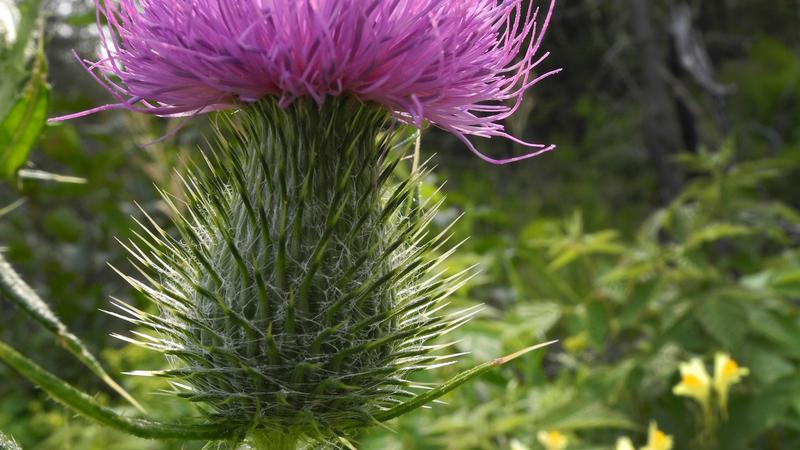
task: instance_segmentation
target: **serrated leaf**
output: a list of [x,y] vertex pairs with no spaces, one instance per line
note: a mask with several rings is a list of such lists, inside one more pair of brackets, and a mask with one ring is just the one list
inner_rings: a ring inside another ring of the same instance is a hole
[[787,378],[760,390],[758,396],[749,396],[738,398],[734,397],[730,405],[729,420],[722,426],[718,435],[721,441],[718,448],[730,449],[735,448],[742,448],[742,444],[750,441],[760,434],[773,427],[781,417],[785,417],[791,406],[793,400],[800,396],[800,380],[797,376]]
[[754,308],[750,308],[748,312],[751,328],[757,333],[769,340],[776,345],[773,351],[795,358],[800,358],[800,326],[795,319],[780,316],[770,311]]
[[753,376],[761,380],[765,383],[773,383],[782,378],[790,376],[796,372],[796,368],[792,362],[776,353],[770,346],[760,345],[753,348],[747,362],[747,366],[751,369]]
[[544,421],[541,425],[549,429],[555,429],[563,431],[573,431],[606,428],[612,428],[634,430],[639,429],[639,425],[629,419],[624,415],[608,408],[599,403],[592,403],[587,405],[579,404],[575,410],[568,413],[553,421]]
[[729,350],[734,349],[741,341],[748,328],[748,319],[745,311],[737,301],[726,298],[712,298],[705,301],[697,311],[696,319],[704,330],[721,344],[724,349]]
[[603,255],[616,255],[624,253],[626,248],[617,242],[618,235],[616,231],[612,230],[606,230],[595,233],[572,236],[556,242],[550,246],[549,253],[553,259],[548,267],[549,270],[556,271],[572,263],[581,257]]
[[716,223],[707,225],[701,229],[693,232],[689,236],[686,243],[686,249],[694,249],[704,244],[724,239],[743,236],[752,234],[756,231],[749,227],[727,223]]
[[800,296],[800,269],[790,269],[774,273],[769,279],[768,286],[779,293],[795,297]]
[[562,306],[556,303],[546,302],[538,302],[530,304],[522,304],[516,307],[509,315],[515,320],[515,325],[507,324],[503,324],[504,327],[511,326],[513,329],[518,324],[524,326],[525,331],[533,334],[539,338],[544,338],[549,331],[556,325],[562,316]]
[[659,286],[657,281],[650,280],[642,283],[633,283],[630,294],[620,313],[617,316],[619,321],[620,327],[624,329],[633,325],[637,322],[654,296]]

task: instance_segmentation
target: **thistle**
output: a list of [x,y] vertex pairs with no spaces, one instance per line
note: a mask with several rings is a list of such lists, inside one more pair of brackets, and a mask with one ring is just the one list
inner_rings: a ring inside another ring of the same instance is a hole
[[[439,206],[418,198],[418,182],[426,169],[417,167],[408,178],[396,180],[395,168],[402,162],[409,129],[430,123],[458,136],[477,154],[489,162],[504,163],[534,156],[553,147],[526,143],[507,135],[501,122],[516,110],[526,89],[555,71],[536,77],[532,73],[545,57],[537,53],[554,5],[552,1],[540,31],[537,26],[538,11],[519,0],[301,0],[248,0],[230,3],[216,0],[125,0],[97,4],[114,33],[103,43],[108,57],[86,66],[119,102],[72,116],[119,108],[163,116],[192,115],[220,109],[204,167],[195,167],[184,178],[181,201],[164,192],[180,237],[174,237],[150,218],[136,241],[126,243],[141,276],[123,276],[158,307],[150,313],[116,301],[117,315],[139,328],[124,339],[165,354],[171,368],[135,374],[168,378],[178,395],[202,405],[211,423],[223,423],[234,430],[233,446],[245,439],[252,448],[290,449],[311,442],[323,443],[348,436],[352,430],[389,419],[424,398],[408,379],[414,372],[453,363],[455,357],[436,339],[467,321],[476,311],[445,315],[445,299],[469,278],[469,270],[446,278],[438,266],[450,253],[447,231],[431,236],[428,227]],[[502,161],[484,156],[468,141],[467,136],[506,137],[534,148],[531,153]]]

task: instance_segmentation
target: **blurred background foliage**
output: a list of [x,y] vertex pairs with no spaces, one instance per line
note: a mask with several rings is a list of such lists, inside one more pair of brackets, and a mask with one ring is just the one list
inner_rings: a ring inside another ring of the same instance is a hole
[[[444,402],[359,437],[359,449],[541,449],[537,435],[545,430],[562,432],[570,449],[610,449],[622,434],[643,445],[650,420],[675,439],[675,449],[800,449],[800,190],[800,0],[573,0],[560,2],[545,46],[554,53],[548,64],[565,67],[564,73],[537,86],[507,127],[524,138],[559,144],[558,150],[538,159],[504,167],[488,166],[470,155],[456,139],[435,130],[426,131],[424,147],[438,167],[423,189],[430,196],[445,179],[446,206],[435,225],[442,228],[463,213],[453,240],[469,238],[446,268],[453,273],[478,263],[481,273],[453,297],[453,308],[484,304],[483,314],[451,336],[459,350],[471,353],[458,364],[429,373],[420,382],[442,380],[472,365],[544,340],[559,339],[558,344],[504,367],[449,395]],[[0,188],[0,239],[5,255],[73,330],[99,354],[113,373],[163,367],[161,358],[108,337],[126,326],[101,312],[112,296],[141,302],[107,264],[129,271],[122,246],[142,209],[167,223],[154,184],[177,193],[175,172],[198,154],[208,119],[196,118],[169,139],[154,142],[181,123],[114,111],[43,128],[44,118],[74,112],[111,101],[74,60],[71,50],[89,57],[98,49],[93,2],[86,0],[42,0],[42,16],[31,15],[40,2],[0,0],[0,171],[6,181]],[[0,365],[0,427],[27,449],[194,449],[197,443],[143,441],[95,426],[60,408],[9,370]],[[672,394],[680,363],[696,356],[709,363],[715,352],[726,351],[751,373],[733,389],[727,415],[709,431],[695,402]],[[0,335],[50,369],[122,409],[127,408],[10,304],[0,301]],[[118,375],[125,386],[161,417],[181,418],[191,413],[189,406],[156,393],[165,386],[150,380]],[[477,142],[486,153],[504,156],[524,151],[511,142],[494,140]]]

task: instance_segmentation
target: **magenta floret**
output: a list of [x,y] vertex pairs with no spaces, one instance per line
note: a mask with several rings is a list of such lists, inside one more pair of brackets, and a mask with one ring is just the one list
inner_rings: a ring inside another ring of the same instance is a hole
[[[112,31],[102,42],[108,56],[97,62],[85,62],[89,71],[108,88],[119,102],[67,117],[71,118],[103,110],[123,108],[163,116],[192,115],[277,95],[284,106],[306,96],[322,104],[327,96],[349,95],[387,107],[399,121],[419,127],[426,121],[459,137],[471,150],[486,161],[499,164],[530,158],[553,147],[520,141],[506,133],[502,121],[518,109],[526,89],[559,70],[535,74],[535,70],[548,55],[538,52],[553,11],[555,0],[551,0],[544,15],[527,0],[120,0],[98,2],[98,24],[104,15]],[[532,153],[500,161],[479,153],[467,136],[506,137],[533,149]]]

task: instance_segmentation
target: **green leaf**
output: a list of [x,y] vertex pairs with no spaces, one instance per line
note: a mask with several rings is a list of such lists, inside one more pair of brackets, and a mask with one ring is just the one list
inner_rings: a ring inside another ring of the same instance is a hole
[[718,434],[721,440],[718,448],[725,449],[744,448],[746,444],[774,426],[778,419],[785,416],[791,407],[791,402],[800,395],[800,379],[794,375],[761,389],[757,396],[734,397],[731,402],[730,409],[730,418],[721,428]]
[[705,226],[699,230],[692,232],[687,240],[686,245],[687,249],[694,249],[704,244],[724,239],[743,236],[752,234],[757,231],[749,227],[727,223],[713,223]]
[[0,121],[0,177],[7,179],[12,179],[27,160],[31,150],[38,139],[46,123],[49,100],[50,90],[46,80],[46,65],[43,49],[39,49],[31,78],[27,85],[8,113]]
[[619,325],[624,329],[632,326],[636,324],[654,297],[657,291],[660,286],[658,281],[649,280],[644,282],[631,284],[630,293],[625,304],[618,315]]
[[587,330],[591,341],[597,348],[602,349],[606,341],[609,331],[609,327],[610,319],[607,307],[603,302],[597,301],[591,301],[586,305],[587,321]]
[[698,309],[696,318],[705,331],[721,344],[729,351],[733,350],[741,341],[748,328],[748,319],[746,313],[739,302],[731,299],[715,298],[711,298],[704,302],[704,304]]
[[574,431],[592,429],[612,428],[634,430],[638,430],[640,426],[619,412],[610,409],[599,403],[593,403],[586,405],[580,404],[574,409],[554,420],[546,420],[541,423],[541,428],[554,429],[565,431]]
[[508,313],[508,320],[514,323],[501,322],[501,326],[505,329],[509,328],[513,331],[515,335],[531,335],[540,338],[544,338],[558,322],[562,316],[562,309],[561,305],[551,302],[538,302],[534,303],[524,303],[519,305]]
[[749,357],[746,362],[751,371],[753,376],[765,383],[773,383],[782,378],[789,377],[796,372],[796,368],[792,362],[778,354],[774,350],[771,346],[751,343],[749,346]]
[[800,296],[800,268],[791,268],[786,270],[774,273],[769,279],[769,287],[779,293],[786,295],[795,297]]
[[56,336],[61,344],[110,387],[138,409],[144,413],[144,409],[128,393],[109,376],[98,361],[78,337],[69,332],[67,328],[44,301],[27,285],[6,260],[4,256],[0,253],[0,295],[14,303],[23,311]]
[[794,358],[800,358],[800,325],[797,324],[797,318],[787,317],[774,312],[757,308],[752,308],[748,310],[751,326],[754,332],[759,334],[774,344],[773,351],[780,354]]
[[618,236],[617,232],[613,230],[606,230],[595,233],[573,236],[554,243],[549,250],[549,254],[554,258],[551,262],[548,268],[552,271],[558,270],[572,263],[578,259],[584,257],[602,255],[618,255],[624,253],[627,248],[617,242]]
[[0,81],[0,119],[4,118],[16,97],[20,86],[29,77],[26,69],[33,38],[38,30],[41,36],[42,29],[39,19],[41,0],[24,0],[15,5],[14,0],[0,0],[5,3],[11,8],[19,10],[20,21],[16,29],[16,38],[8,51],[3,53],[0,62],[0,73],[2,77]]

